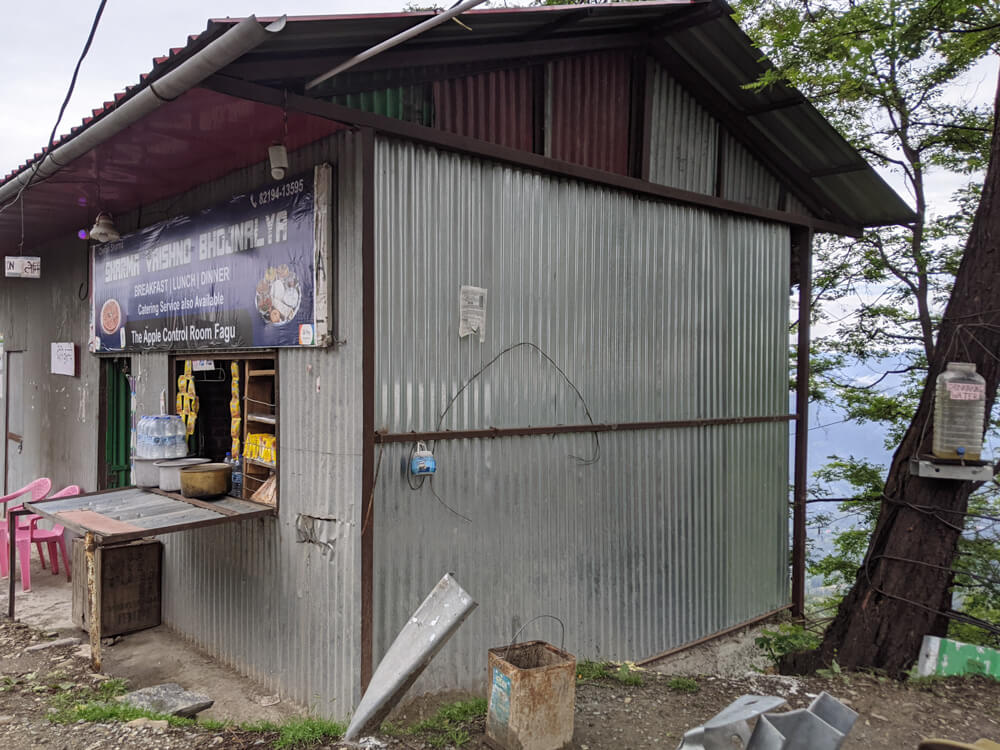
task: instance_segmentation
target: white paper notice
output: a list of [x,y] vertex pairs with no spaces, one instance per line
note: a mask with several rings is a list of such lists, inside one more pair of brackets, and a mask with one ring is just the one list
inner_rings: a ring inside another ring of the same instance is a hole
[[51,345],[51,374],[75,376],[75,347],[73,343],[69,342],[53,342]]
[[478,333],[480,342],[485,342],[485,331],[487,290],[479,287],[463,285],[460,290],[460,317],[459,334],[460,338]]

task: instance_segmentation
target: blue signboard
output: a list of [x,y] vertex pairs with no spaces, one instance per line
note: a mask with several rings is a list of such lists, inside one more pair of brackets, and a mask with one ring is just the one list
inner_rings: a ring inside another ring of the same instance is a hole
[[97,351],[135,351],[307,346],[316,344],[316,272],[314,184],[311,174],[295,176],[190,216],[177,216],[95,248],[93,262],[93,348]]

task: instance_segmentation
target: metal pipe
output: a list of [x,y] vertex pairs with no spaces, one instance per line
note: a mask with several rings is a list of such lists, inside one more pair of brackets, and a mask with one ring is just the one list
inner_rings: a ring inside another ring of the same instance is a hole
[[100,576],[98,575],[94,533],[89,531],[85,535],[85,546],[87,585],[90,615],[89,628],[91,651],[91,667],[93,672],[97,673],[101,672],[101,625]]
[[0,188],[0,204],[13,198],[29,183],[45,179],[166,103],[175,99],[261,43],[269,34],[281,31],[287,22],[284,16],[265,27],[250,15],[176,68],[149,84],[145,88],[61,146],[46,154],[38,164],[27,167]]
[[635,662],[636,666],[644,667],[676,654],[723,637],[749,627],[763,623],[789,609],[792,606],[787,604],[773,610],[708,635]]
[[486,0],[465,0],[465,1],[378,44],[352,57],[330,70],[310,80],[305,87],[306,92],[332,77],[416,36],[480,4]]
[[808,418],[809,396],[811,281],[812,232],[808,230],[797,231],[799,282],[797,357],[796,374],[796,422],[794,468],[792,564],[792,617],[801,618],[804,614],[807,521],[806,510],[808,471]]
[[464,439],[488,438],[585,433],[619,432],[662,429],[769,423],[791,421],[796,419],[796,415],[784,415],[721,418],[601,424],[603,423],[530,427],[490,428],[470,430],[447,430],[401,433],[375,432],[375,443],[391,443]]

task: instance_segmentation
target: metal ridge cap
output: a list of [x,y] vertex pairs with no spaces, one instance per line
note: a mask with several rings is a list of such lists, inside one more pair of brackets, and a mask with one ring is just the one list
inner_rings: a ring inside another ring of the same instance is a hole
[[[465,11],[461,15],[474,15],[478,16],[503,15],[553,14],[575,12],[584,9],[597,13],[605,13],[619,11],[636,12],[640,9],[709,5],[719,0],[645,0],[641,2],[613,2],[587,6],[571,5],[551,5],[520,7],[481,8]],[[288,23],[296,23],[326,21],[355,21],[366,20],[432,17],[439,13],[428,11],[397,11],[380,13],[352,13],[287,16]],[[231,24],[243,19],[235,18],[211,18],[212,23]],[[278,16],[263,16],[258,18],[258,22],[265,23],[278,19]]]

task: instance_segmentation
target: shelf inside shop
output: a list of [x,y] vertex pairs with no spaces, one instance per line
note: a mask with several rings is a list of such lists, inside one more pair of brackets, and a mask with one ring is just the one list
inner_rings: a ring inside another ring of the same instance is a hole
[[276,415],[271,415],[255,413],[248,413],[246,417],[247,420],[265,424],[276,425]]
[[275,369],[256,369],[254,370],[248,370],[247,375],[249,377],[254,377],[258,376],[262,377],[267,376],[275,376]]
[[277,468],[277,464],[257,459],[249,458],[244,456],[244,461],[249,464],[266,468],[271,469]]

